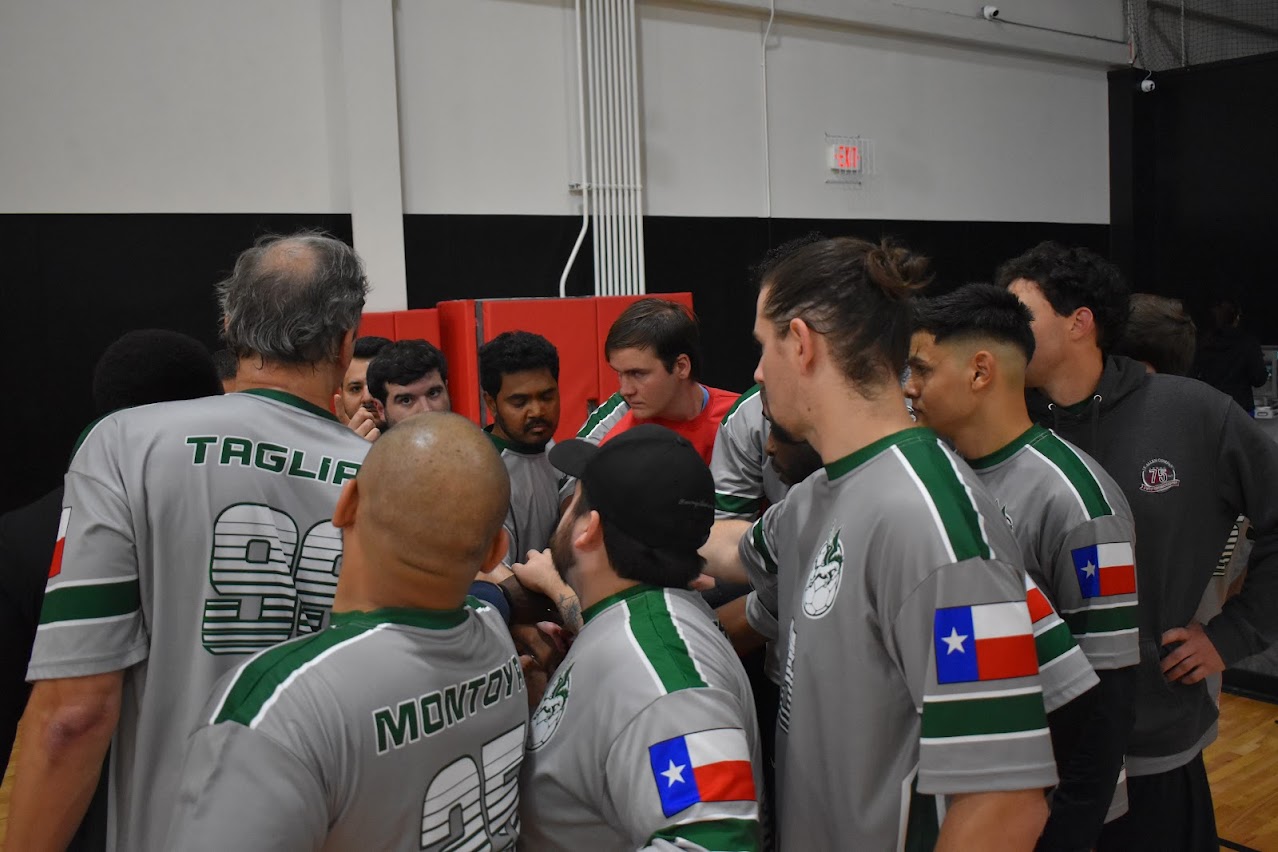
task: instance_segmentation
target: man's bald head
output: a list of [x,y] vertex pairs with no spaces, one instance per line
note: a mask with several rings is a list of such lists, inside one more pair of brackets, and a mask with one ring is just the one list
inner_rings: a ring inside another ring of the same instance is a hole
[[307,232],[284,237],[265,237],[238,257],[232,276],[216,285],[224,320],[224,335],[227,346],[238,359],[258,357],[266,361],[287,364],[312,364],[337,359],[345,338],[357,329],[368,287],[360,259],[349,245],[325,235]]
[[357,477],[358,502],[353,525],[366,553],[443,578],[455,577],[464,588],[481,568],[501,530],[509,508],[510,486],[506,469],[490,439],[467,419],[452,413],[434,412],[410,417],[382,436],[369,452]]

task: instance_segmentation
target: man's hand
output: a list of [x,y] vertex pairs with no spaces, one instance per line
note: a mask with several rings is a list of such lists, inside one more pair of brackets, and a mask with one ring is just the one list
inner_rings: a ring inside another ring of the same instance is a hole
[[578,633],[584,625],[581,612],[581,606],[576,594],[560,576],[555,566],[549,549],[542,551],[529,551],[525,562],[511,566],[516,577],[525,588],[545,596],[555,605],[564,627],[571,633]]
[[749,532],[752,526],[750,522],[732,519],[714,521],[707,542],[699,549],[699,553],[706,562],[705,573],[721,580],[739,583],[749,583],[749,576],[739,557],[738,548],[741,537]]
[[342,425],[349,425],[350,419],[345,412],[343,400],[343,394],[340,392],[334,395],[332,406],[334,414]]
[[512,625],[511,632],[524,674],[530,709],[535,709],[540,702],[549,680],[565,656],[567,649],[565,642],[559,634],[560,629],[557,625],[543,623],[535,625]]
[[1168,681],[1191,685],[1197,683],[1210,675],[1223,672],[1226,665],[1200,623],[1191,621],[1186,627],[1168,630],[1161,636],[1161,644],[1165,646],[1177,642],[1182,643],[1167,655],[1162,662],[1161,669]]
[[376,441],[381,433],[374,414],[361,407],[347,424],[358,435],[371,443]]

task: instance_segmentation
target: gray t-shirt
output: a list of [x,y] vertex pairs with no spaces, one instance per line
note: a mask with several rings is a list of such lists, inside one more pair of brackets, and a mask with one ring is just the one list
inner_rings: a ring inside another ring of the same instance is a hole
[[177,850],[373,850],[513,849],[518,836],[518,783],[528,712],[523,674],[509,634],[498,612],[469,598],[466,608],[450,611],[394,609],[334,614],[332,625],[322,633],[292,640],[255,656],[219,682],[188,745],[168,847]]
[[1044,427],[1035,425],[1013,442],[990,456],[969,462],[979,478],[1009,514],[1027,569],[1064,617],[1074,636],[1094,668],[1106,671],[1139,663],[1136,573],[1133,554],[1134,524],[1128,503],[1118,485],[1094,460]]
[[759,848],[760,757],[753,699],[745,671],[697,592],[638,585],[596,603],[583,614],[586,623],[532,716],[521,784],[521,848],[543,851],[666,849],[751,850]]
[[493,434],[491,426],[485,430],[499,451],[509,476],[511,491],[510,506],[504,526],[508,534],[509,544],[506,559],[508,564],[525,561],[529,550],[541,551],[548,547],[560,514],[559,482],[560,474],[548,461],[548,452],[523,450]]
[[784,643],[785,666],[778,722],[778,798],[780,846],[785,849],[930,849],[938,834],[946,795],[1049,787],[1057,781],[1019,550],[1001,512],[973,475],[928,429],[915,428],[892,434],[830,465],[797,486],[742,539],[743,560],[766,565],[778,578],[778,627]]
[[770,426],[764,415],[760,387],[756,384],[740,396],[721,422],[715,443],[710,465],[715,484],[716,519],[755,519],[768,504],[774,504],[784,498],[787,488],[778,478],[766,449]]
[[185,742],[214,683],[249,655],[294,636],[316,633],[324,629],[340,569],[341,535],[330,522],[342,484],[355,476],[370,446],[325,411],[291,395],[273,391],[251,391],[223,396],[145,406],[118,412],[93,425],[74,455],[66,477],[62,530],[28,672],[31,681],[126,671],[119,724],[110,757],[108,850],[163,850]]

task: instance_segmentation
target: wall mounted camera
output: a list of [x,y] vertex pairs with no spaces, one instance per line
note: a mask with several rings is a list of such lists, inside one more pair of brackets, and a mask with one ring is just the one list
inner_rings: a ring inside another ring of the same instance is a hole
[[1154,91],[1156,87],[1156,82],[1148,78],[1141,81],[1139,85],[1140,91],[1143,93],[1149,93]]
[[987,20],[995,20],[999,18],[1000,12],[999,6],[991,5],[984,5],[982,8],[982,16]]

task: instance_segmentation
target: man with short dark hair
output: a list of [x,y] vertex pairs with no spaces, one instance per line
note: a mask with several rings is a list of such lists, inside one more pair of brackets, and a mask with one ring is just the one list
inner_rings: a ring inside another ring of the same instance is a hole
[[327,408],[349,362],[367,288],[361,261],[351,247],[324,235],[304,233],[263,239],[240,255],[231,276],[218,285],[226,344],[239,358],[238,392],[223,397],[166,403],[116,412],[89,429],[68,467],[59,534],[28,674],[34,683],[9,824],[9,843],[17,849],[62,848],[82,817],[113,736],[107,849],[164,850],[183,748],[213,683],[249,656],[294,635],[316,633],[326,626],[340,562],[340,534],[330,523],[341,485],[354,476],[370,446],[336,421]]
[[686,586],[702,569],[697,550],[707,537],[714,516],[714,484],[705,463],[688,440],[654,424],[641,424],[600,447],[576,438],[550,450],[552,464],[578,479],[573,498],[551,542],[553,565],[540,568],[547,585],[566,581],[584,604],[585,625],[555,673],[532,718],[522,782],[522,834],[528,848],[542,850],[684,849],[751,850],[759,849],[759,754],[752,696],[744,670],[701,599]]
[[972,285],[918,304],[905,393],[913,402],[916,419],[950,441],[998,501],[1013,529],[1033,585],[1027,589],[1060,782],[1052,796],[1052,812],[1037,849],[1067,852],[1093,848],[1107,815],[1125,811],[1125,788],[1119,783],[1126,740],[1131,724],[1135,666],[1138,661],[1136,572],[1132,555],[1133,523],[1130,509],[1118,486],[1091,457],[1031,421],[1025,405],[1024,372],[1035,350],[1029,311],[1010,292],[991,285]]
[[[1122,488],[1135,518],[1135,558],[1141,595],[1139,621],[1140,662],[1135,690],[1135,721],[1127,751],[1129,813],[1104,828],[1098,847],[1103,850],[1215,850],[1217,841],[1211,796],[1201,750],[1216,738],[1218,711],[1203,681],[1233,662],[1266,649],[1278,638],[1278,503],[1271,484],[1278,480],[1278,447],[1231,399],[1203,383],[1175,376],[1148,373],[1141,363],[1108,353],[1121,335],[1128,313],[1128,289],[1117,269],[1092,251],[1045,243],[1001,266],[996,282],[1018,296],[1032,312],[1035,350],[1026,372],[1030,416],[1091,454]],[[1192,620],[1237,515],[1250,517],[1255,529],[1255,545],[1244,587],[1206,626]]]
[[[589,417],[577,437],[601,445],[641,422],[652,422],[666,427],[687,438],[709,464],[719,425],[739,395],[702,385],[698,380],[701,359],[699,329],[695,316],[682,304],[656,298],[644,298],[630,305],[611,326],[603,348],[610,367],[617,373],[620,388]],[[560,495],[565,501],[572,493],[571,479],[561,488]]]
[[[348,367],[341,386],[333,401],[334,412],[340,421],[348,425],[362,436],[376,426],[377,418],[375,405],[367,384],[367,371],[371,360],[393,341],[381,336],[364,336],[356,339],[351,362]],[[361,428],[365,422],[371,422],[371,426]],[[362,416],[358,413],[362,410],[367,413]]]
[[502,333],[481,347],[478,353],[480,381],[484,401],[494,422],[485,429],[500,452],[511,480],[511,502],[505,526],[509,540],[507,564],[523,561],[530,551],[540,552],[546,548],[559,516],[558,475],[547,458],[546,449],[559,425],[560,413],[558,351],[545,337],[523,331]]
[[383,348],[370,362],[367,375],[367,388],[373,399],[381,424],[362,436],[372,442],[384,431],[412,415],[426,411],[450,411],[451,406],[447,384],[448,373],[445,356],[435,345],[423,339],[399,340]]

